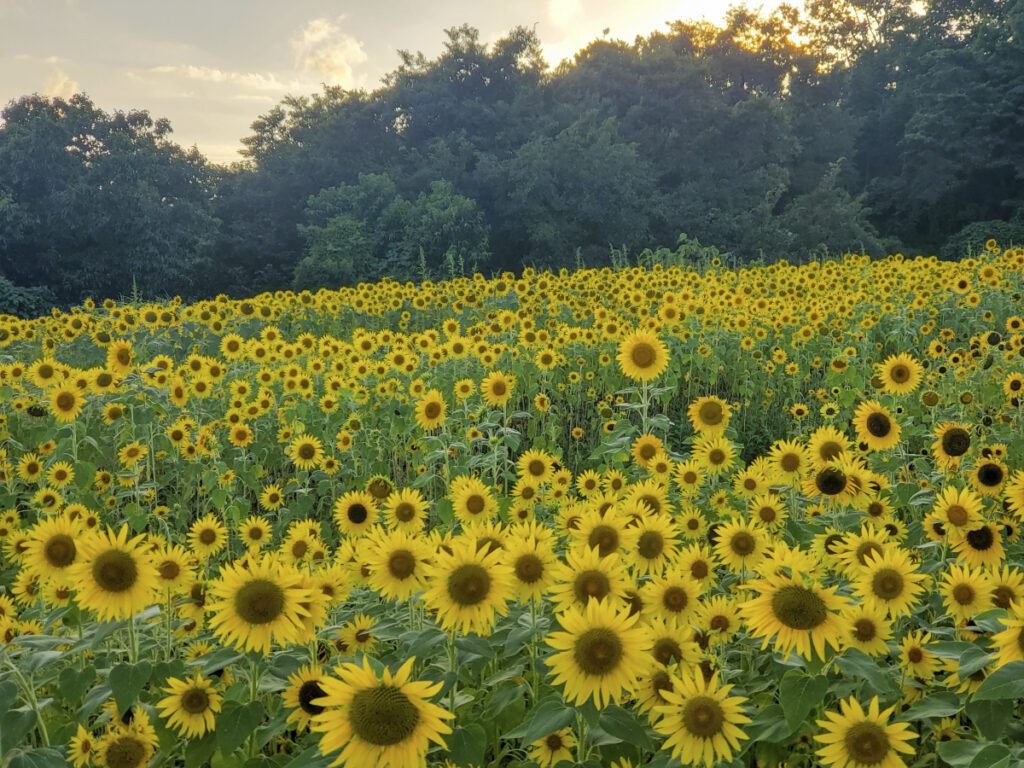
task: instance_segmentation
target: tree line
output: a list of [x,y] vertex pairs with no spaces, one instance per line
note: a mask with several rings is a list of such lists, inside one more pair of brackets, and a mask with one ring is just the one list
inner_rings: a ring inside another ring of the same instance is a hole
[[92,296],[243,296],[267,290],[331,287],[388,276],[403,281],[509,269],[606,265],[617,254],[637,255],[680,242],[680,232],[714,245],[740,263],[757,259],[805,260],[848,251],[965,255],[991,235],[1004,244],[1024,242],[1024,0],[931,0],[923,7],[908,0],[808,0],[801,9],[784,5],[768,14],[734,6],[722,25],[681,21],[632,42],[600,38],[554,69],[547,66],[537,34],[521,26],[487,46],[472,26],[451,27],[437,59],[400,50],[398,65],[373,92],[326,86],[318,94],[289,96],[253,122],[240,161],[222,167],[172,141],[170,123],[141,110],[109,114],[82,93],[65,99],[28,95],[10,102],[0,116],[0,311],[31,311]]

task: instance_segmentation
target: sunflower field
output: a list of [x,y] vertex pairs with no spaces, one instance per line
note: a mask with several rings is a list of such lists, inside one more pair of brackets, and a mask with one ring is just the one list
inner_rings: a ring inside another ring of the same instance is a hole
[[337,290],[154,304],[92,303],[36,319],[0,315],[0,762],[2,768],[185,766],[227,768],[358,768],[590,766],[1009,767],[1024,763],[1024,309],[1024,250],[989,242],[986,253],[957,262],[897,256],[728,269],[721,264],[506,274],[415,285],[386,281]]

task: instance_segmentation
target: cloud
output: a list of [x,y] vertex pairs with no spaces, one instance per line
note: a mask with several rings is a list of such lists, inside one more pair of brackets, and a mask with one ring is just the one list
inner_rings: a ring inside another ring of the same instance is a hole
[[45,83],[44,88],[44,95],[56,98],[66,99],[70,98],[73,94],[81,90],[79,83],[72,79],[61,67],[57,66]]
[[228,84],[252,91],[262,91],[280,93],[301,86],[297,81],[287,82],[281,80],[273,74],[224,70],[206,66],[186,65],[162,65],[149,68],[148,71],[155,74],[180,76],[190,80],[220,84]]
[[317,74],[326,84],[339,85],[349,89],[355,87],[362,78],[355,75],[354,68],[367,61],[368,57],[360,40],[342,31],[338,24],[326,18],[312,19],[291,41],[296,66],[305,72]]
[[568,26],[583,13],[583,9],[582,0],[549,0],[548,5],[548,15],[554,25],[559,28],[563,28]]

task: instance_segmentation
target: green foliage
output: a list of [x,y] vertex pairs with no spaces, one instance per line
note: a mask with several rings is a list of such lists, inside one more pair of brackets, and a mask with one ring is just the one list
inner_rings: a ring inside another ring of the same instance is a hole
[[942,250],[942,255],[947,258],[955,258],[968,255],[975,256],[985,251],[985,243],[990,239],[995,239],[1001,249],[1024,246],[1024,217],[1007,222],[998,220],[977,222],[967,225],[947,241]]
[[15,285],[0,273],[0,307],[4,313],[24,317],[34,317],[46,314],[55,302],[55,295],[45,286],[40,286],[29,288]]

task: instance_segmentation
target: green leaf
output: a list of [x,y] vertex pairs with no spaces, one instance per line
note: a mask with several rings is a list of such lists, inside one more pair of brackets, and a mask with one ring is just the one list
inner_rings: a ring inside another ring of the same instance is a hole
[[959,698],[954,693],[940,692],[925,697],[916,703],[900,716],[900,720],[911,721],[932,718],[950,717],[960,711],[961,705]]
[[263,721],[265,717],[264,705],[259,700],[245,704],[239,704],[232,702],[227,703],[217,718],[216,726],[217,746],[225,755],[229,755],[237,749],[246,739]]
[[599,726],[608,733],[622,741],[647,750],[652,750],[652,744],[645,729],[635,716],[618,706],[612,705],[602,711],[599,721]]
[[976,754],[970,764],[970,768],[996,768],[996,766],[1003,766],[1008,765],[1010,757],[1010,750],[1005,746],[1001,744],[992,744],[985,747]]
[[208,732],[202,738],[189,740],[185,752],[185,768],[201,768],[210,764],[210,761],[217,748],[217,741],[215,732]]
[[463,727],[457,728],[449,735],[444,738],[449,750],[447,757],[450,761],[463,768],[472,768],[482,765],[487,744],[487,738],[485,730],[481,725],[474,723]]
[[6,753],[17,745],[21,740],[29,735],[36,722],[36,712],[29,707],[8,710],[0,719],[0,753]]
[[575,710],[563,702],[561,697],[545,700],[537,707],[529,721],[522,724],[511,732],[505,734],[505,738],[522,738],[524,744],[528,745],[555,732],[571,723],[575,717]]
[[994,659],[994,655],[988,652],[979,646],[971,645],[959,658],[959,666],[957,674],[961,680],[965,680],[969,676],[985,667]]
[[4,714],[11,709],[17,699],[18,689],[15,683],[8,680],[0,681],[0,715]]
[[1006,731],[1007,726],[1014,713],[1013,708],[995,700],[988,700],[976,701],[972,700],[966,705],[966,714],[985,738],[993,740],[1001,738]]
[[786,739],[793,731],[785,718],[782,708],[778,705],[772,704],[760,712],[744,730],[749,738],[744,747],[748,747],[759,741],[776,742]]
[[978,754],[989,747],[999,745],[994,745],[989,742],[979,742],[963,740],[955,740],[944,742],[939,742],[936,746],[936,750],[942,759],[954,768],[969,768]]
[[1014,661],[998,669],[989,676],[974,694],[973,701],[1017,699],[1024,697],[1024,661]]
[[16,753],[7,764],[8,768],[67,768],[68,763],[58,750],[51,748],[42,748]]
[[[82,669],[75,667],[69,667],[62,670],[59,676],[59,689],[66,702],[71,703],[77,702],[94,682],[96,678],[95,667],[91,664]],[[0,701],[4,697],[0,695]]]
[[109,675],[110,686],[119,711],[126,712],[136,700],[149,681],[152,668],[151,662],[143,661],[135,665],[125,664],[119,664],[112,668]]
[[852,679],[864,679],[871,688],[872,692],[881,696],[895,693],[895,683],[888,668],[883,669],[873,658],[854,648],[848,648],[838,660],[837,664],[842,672]]
[[791,730],[795,730],[807,717],[810,712],[815,709],[822,700],[829,687],[828,679],[824,676],[811,677],[798,670],[790,670],[783,675],[780,685],[780,702],[785,718]]

